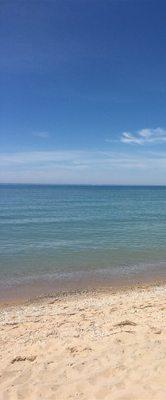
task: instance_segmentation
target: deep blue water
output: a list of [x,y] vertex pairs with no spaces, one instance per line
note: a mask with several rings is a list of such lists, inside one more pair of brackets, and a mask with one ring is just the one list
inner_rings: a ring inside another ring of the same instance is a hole
[[165,271],[166,259],[166,187],[127,187],[105,186],[66,186],[0,185],[0,280],[1,288],[23,282],[43,279],[48,280],[79,279],[90,274],[105,276],[122,278],[125,274],[129,276],[144,271],[150,274],[153,269],[158,272]]

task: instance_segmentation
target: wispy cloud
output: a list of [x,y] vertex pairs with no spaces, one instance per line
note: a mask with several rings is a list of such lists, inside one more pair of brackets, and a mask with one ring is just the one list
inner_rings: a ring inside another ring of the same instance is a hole
[[91,150],[93,151],[71,150],[65,151],[33,151],[27,152],[5,153],[0,153],[0,166],[12,167],[16,166],[17,167],[29,165],[30,166],[47,166],[47,167],[51,164],[52,166],[70,168],[80,168],[84,167],[91,168],[110,168],[115,166],[124,167],[133,167],[142,168],[143,157],[140,161],[139,157],[132,156],[125,153],[107,151]]
[[133,153],[126,151],[110,151],[90,150],[85,151],[77,150],[55,151],[37,151],[5,153],[0,153],[0,182],[41,183],[70,183],[115,184],[150,184],[157,183],[166,184],[166,159],[164,151],[159,151],[154,153],[141,150],[141,152]]
[[50,136],[49,132],[45,131],[40,131],[36,132],[33,132],[33,136],[38,137],[36,138],[46,139],[50,137]]
[[163,129],[159,127],[154,129],[145,128],[140,130],[135,133],[127,132],[123,132],[121,136],[121,142],[127,144],[135,144],[142,145],[147,143],[151,144],[156,143],[161,143],[166,142],[166,129]]

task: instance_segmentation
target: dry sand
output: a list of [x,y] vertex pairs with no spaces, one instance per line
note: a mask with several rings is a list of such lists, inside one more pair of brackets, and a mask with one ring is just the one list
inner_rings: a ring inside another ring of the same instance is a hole
[[59,298],[48,298],[27,304],[11,306],[1,308],[0,322],[1,326],[0,349],[0,400],[6,400],[24,399],[31,400],[46,399],[63,400],[71,399],[90,400],[96,399],[101,400],[153,400],[166,400],[166,319],[165,310],[166,286],[138,288],[133,290],[114,292],[95,292],[69,295]]

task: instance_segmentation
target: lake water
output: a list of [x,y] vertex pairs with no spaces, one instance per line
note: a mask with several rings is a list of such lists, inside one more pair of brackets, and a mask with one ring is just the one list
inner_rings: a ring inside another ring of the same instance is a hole
[[129,281],[142,276],[146,277],[159,276],[164,277],[166,273],[166,187],[129,187],[107,186],[80,186],[24,185],[0,185],[0,289],[1,297],[9,295],[15,289],[20,290],[24,287],[34,288],[49,287],[60,289],[66,285],[78,287],[84,282],[91,282],[92,286],[96,282],[112,282],[125,279]]

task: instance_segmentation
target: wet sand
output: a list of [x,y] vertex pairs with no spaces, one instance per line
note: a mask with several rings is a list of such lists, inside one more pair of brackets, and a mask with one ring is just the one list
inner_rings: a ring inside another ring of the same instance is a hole
[[164,284],[159,286],[147,286],[121,290],[100,290],[77,292],[69,295],[47,297],[34,301],[7,306],[1,306],[0,317],[1,332],[0,343],[0,400],[14,400],[18,399],[37,400],[69,400],[73,399],[90,400],[146,400],[164,400],[166,395],[166,287]]

